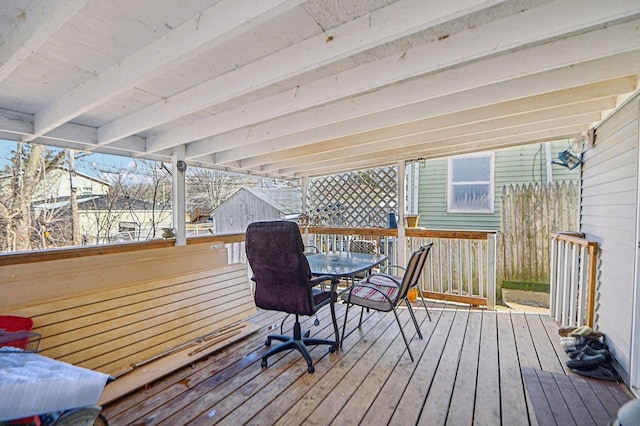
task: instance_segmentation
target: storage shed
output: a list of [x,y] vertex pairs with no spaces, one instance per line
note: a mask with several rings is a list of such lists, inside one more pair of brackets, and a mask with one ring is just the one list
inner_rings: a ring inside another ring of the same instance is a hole
[[297,220],[298,215],[302,213],[302,194],[299,189],[289,188],[265,188],[243,187],[210,214],[215,222],[215,234],[240,233],[245,231],[249,223],[262,220],[269,220],[286,219]]

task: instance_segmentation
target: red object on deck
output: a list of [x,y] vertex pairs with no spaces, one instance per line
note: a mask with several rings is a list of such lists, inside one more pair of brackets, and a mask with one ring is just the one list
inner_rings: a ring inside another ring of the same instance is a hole
[[[0,330],[4,330],[8,332],[23,331],[30,331],[33,326],[33,320],[30,318],[15,316],[4,316],[0,315]],[[4,346],[9,346],[16,347],[22,349],[26,349],[28,342],[28,338],[3,343]]]

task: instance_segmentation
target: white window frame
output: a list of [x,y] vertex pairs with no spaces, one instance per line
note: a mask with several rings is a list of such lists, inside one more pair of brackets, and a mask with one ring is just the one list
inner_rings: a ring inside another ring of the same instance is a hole
[[[448,157],[447,197],[447,213],[485,214],[493,214],[495,211],[495,154],[491,152],[489,153],[480,153]],[[489,159],[490,163],[490,181],[458,182],[461,183],[468,184],[489,185],[489,208],[485,209],[466,209],[453,207],[453,187],[455,184],[453,181],[453,167],[455,159],[466,158],[479,158],[481,157]]]

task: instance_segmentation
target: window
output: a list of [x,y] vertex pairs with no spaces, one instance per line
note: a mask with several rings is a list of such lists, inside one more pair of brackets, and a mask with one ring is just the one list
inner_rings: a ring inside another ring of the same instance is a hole
[[451,213],[494,213],[494,153],[453,157],[449,157],[448,172],[448,202],[447,211]]

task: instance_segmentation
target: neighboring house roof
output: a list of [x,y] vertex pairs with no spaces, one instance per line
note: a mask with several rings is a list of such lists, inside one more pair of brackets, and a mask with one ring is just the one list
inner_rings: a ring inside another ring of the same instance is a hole
[[[112,186],[112,184],[108,182],[93,176],[80,172],[76,170],[75,173],[78,176],[84,177],[85,178],[110,187]],[[69,172],[69,168],[61,165],[56,167],[56,168],[64,171]]]
[[268,188],[246,187],[244,189],[264,201],[273,206],[286,215],[302,213],[302,194],[300,190],[292,188]]
[[153,203],[127,197],[111,197],[103,195],[95,198],[92,203],[86,203],[81,207],[85,210],[153,210]]
[[[79,198],[77,200],[79,210],[111,210],[115,211],[120,210],[152,210],[153,204],[145,201],[126,197],[109,197],[105,195],[99,196],[94,196]],[[70,202],[69,197],[61,197],[53,202],[47,202],[35,204],[33,208],[42,210],[44,209],[49,210],[68,206]]]

